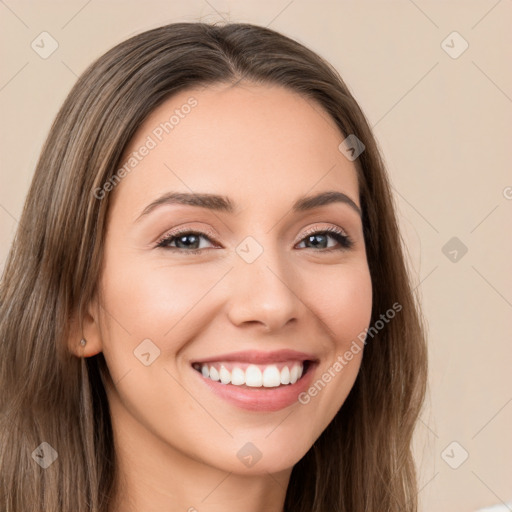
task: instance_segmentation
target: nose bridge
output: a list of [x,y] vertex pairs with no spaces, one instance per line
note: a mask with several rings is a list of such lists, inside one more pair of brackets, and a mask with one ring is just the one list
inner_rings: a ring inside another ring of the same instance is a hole
[[260,322],[265,324],[268,329],[277,329],[299,315],[302,303],[292,285],[298,281],[293,277],[293,269],[285,264],[285,253],[272,244],[263,245],[251,237],[247,237],[236,249],[237,255],[234,268],[231,276],[233,287],[232,300],[229,314],[232,321],[237,324],[245,322]]

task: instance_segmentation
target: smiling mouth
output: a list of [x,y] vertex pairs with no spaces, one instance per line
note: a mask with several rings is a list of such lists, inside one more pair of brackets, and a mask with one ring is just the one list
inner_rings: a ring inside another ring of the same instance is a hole
[[253,364],[231,361],[227,362],[195,363],[191,366],[205,378],[224,384],[238,386],[244,388],[273,388],[292,385],[301,379],[309,370],[313,362],[308,360],[300,361],[294,360],[270,364]]

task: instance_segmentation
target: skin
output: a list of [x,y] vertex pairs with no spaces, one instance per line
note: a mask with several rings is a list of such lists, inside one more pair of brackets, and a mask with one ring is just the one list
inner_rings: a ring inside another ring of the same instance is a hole
[[[349,205],[337,202],[303,212],[291,213],[291,206],[298,197],[333,190],[345,193],[360,207],[356,168],[337,148],[344,137],[328,114],[317,104],[283,88],[243,83],[231,87],[224,84],[181,92],[155,110],[133,138],[125,155],[140,148],[154,129],[192,96],[199,102],[121,182],[112,193],[98,296],[89,304],[82,330],[88,345],[71,349],[85,358],[103,351],[113,381],[107,384],[122,491],[116,497],[112,512],[139,511],[282,512],[291,471],[335,416],[353,386],[363,355],[362,349],[306,406],[298,402],[277,412],[255,412],[238,408],[209,391],[191,368],[191,360],[242,350],[270,351],[286,348],[315,353],[319,360],[314,383],[369,325],[372,305],[371,280],[367,262],[361,218]],[[185,205],[163,205],[136,221],[145,207],[166,191],[211,193],[229,196],[238,208],[233,214]],[[158,240],[177,226],[215,233],[215,239],[201,237],[201,254],[186,254],[191,249],[154,248]],[[306,243],[306,229],[340,227],[354,242],[352,249],[344,249],[330,236],[318,247]],[[235,249],[249,235],[263,247],[262,255],[249,265]],[[134,356],[134,349],[147,338],[159,348],[161,354],[147,367]],[[261,460],[246,468],[236,454],[249,441],[263,454]]]

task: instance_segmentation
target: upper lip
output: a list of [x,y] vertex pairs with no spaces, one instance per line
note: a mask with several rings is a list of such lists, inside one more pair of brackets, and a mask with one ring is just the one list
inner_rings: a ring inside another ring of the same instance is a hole
[[318,359],[314,356],[315,355],[288,349],[284,349],[275,351],[268,352],[252,350],[226,353],[202,359],[193,360],[191,364],[198,363],[204,363],[226,361],[239,362],[243,362],[255,364],[263,364],[283,362],[292,360],[301,361],[315,361]]

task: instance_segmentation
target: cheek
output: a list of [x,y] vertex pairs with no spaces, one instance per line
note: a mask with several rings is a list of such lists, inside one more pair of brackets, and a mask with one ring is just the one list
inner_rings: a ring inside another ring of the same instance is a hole
[[[155,345],[154,352],[164,356],[176,354],[185,343],[205,326],[215,312],[213,307],[204,312],[208,291],[223,277],[226,270],[217,266],[194,265],[190,264],[172,265],[162,259],[149,265],[138,258],[130,258],[117,255],[115,262],[107,259],[102,281],[102,304],[103,308],[102,333],[103,351],[113,375],[122,376],[126,369],[140,364],[134,357],[134,353],[142,342],[149,339]],[[197,314],[199,309],[204,313],[199,318]]]
[[328,338],[319,349],[324,355],[323,361],[316,372],[315,379],[309,389],[298,400],[304,407],[305,413],[321,419],[315,426],[311,439],[314,440],[334,417],[350,392],[357,377],[364,352],[364,333],[370,322],[372,309],[372,285],[368,266],[362,265],[336,269],[333,273],[318,274],[315,279],[308,280],[309,303],[315,315],[319,319]]
[[308,286],[309,305],[316,315],[322,322],[331,338],[330,343],[335,343],[337,353],[342,351],[368,327],[371,318],[372,306],[372,285],[369,270],[366,265],[361,264],[317,275],[308,281]]
[[162,338],[171,329],[197,305],[208,291],[219,279],[223,273],[221,269],[210,268],[209,270],[197,265],[172,266],[164,262],[153,265],[146,265],[136,260],[132,264],[111,266],[104,283],[104,301],[111,309],[112,316],[129,332],[139,336]]
[[194,404],[173,377],[177,376],[176,369],[170,362],[187,342],[203,329],[209,318],[205,315],[199,315],[201,300],[226,271],[218,267],[206,269],[198,265],[172,265],[162,259],[158,263],[146,264],[136,258],[129,260],[117,255],[115,263],[107,259],[102,281],[102,311],[101,332],[104,356],[116,390],[110,396],[111,402],[120,416],[128,421],[124,408],[149,430],[156,432],[155,426],[171,424],[176,415],[197,417],[204,413],[194,408]]

